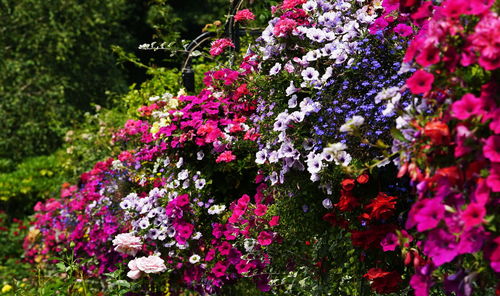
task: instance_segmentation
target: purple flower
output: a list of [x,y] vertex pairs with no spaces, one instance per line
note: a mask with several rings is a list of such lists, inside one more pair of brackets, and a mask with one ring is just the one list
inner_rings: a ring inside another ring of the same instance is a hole
[[386,235],[386,236],[380,243],[384,252],[390,251],[394,251],[399,244],[399,241],[397,235],[391,232]]
[[437,229],[430,232],[429,233],[423,249],[424,254],[431,258],[433,262],[437,267],[445,263],[450,262],[459,254],[457,240],[455,236],[449,233],[443,229]]
[[439,199],[427,199],[423,201],[423,207],[415,214],[413,218],[417,225],[417,230],[420,232],[435,228],[443,218],[445,209],[444,206]]

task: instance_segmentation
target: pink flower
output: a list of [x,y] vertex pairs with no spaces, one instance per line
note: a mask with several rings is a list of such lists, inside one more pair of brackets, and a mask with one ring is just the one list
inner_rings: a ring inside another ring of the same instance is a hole
[[500,136],[498,135],[491,135],[486,141],[484,146],[483,147],[483,152],[484,156],[493,162],[500,162]]
[[127,274],[128,277],[134,280],[139,279],[141,276],[141,272],[138,268],[136,263],[137,259],[132,259],[128,264],[128,266],[130,270]]
[[445,16],[452,18],[454,18],[458,17],[466,12],[465,9],[467,5],[465,0],[446,0],[442,5],[441,13]]
[[239,11],[235,14],[234,19],[236,22],[248,20],[253,20],[255,19],[255,15],[248,9],[244,9]]
[[416,62],[420,64],[421,66],[426,67],[430,66],[439,62],[440,60],[440,56],[439,54],[440,52],[438,48],[432,45],[424,47],[416,58]]
[[431,90],[432,85],[434,81],[434,76],[430,73],[427,72],[423,70],[417,70],[406,82],[406,83],[410,89],[410,91],[414,94],[420,94],[425,93]]
[[500,163],[493,163],[489,173],[489,175],[486,179],[486,183],[490,189],[494,192],[500,192]]
[[269,225],[272,227],[279,225],[279,222],[280,216],[273,216],[269,222]]
[[123,233],[117,235],[112,242],[115,247],[114,249],[115,251],[127,254],[134,256],[136,255],[138,251],[142,249],[142,242],[140,238],[135,236],[131,233]]
[[439,199],[426,199],[422,208],[415,214],[414,219],[417,225],[417,230],[420,232],[431,229],[436,227],[444,216],[444,212],[445,210],[444,206]]
[[267,211],[267,206],[263,205],[264,204],[259,204],[254,211],[255,215],[260,216],[264,216]]
[[437,267],[445,263],[450,262],[458,255],[458,244],[455,236],[442,229],[437,229],[430,232],[429,233],[423,249],[424,254],[428,256],[433,262]]
[[236,159],[236,156],[232,154],[232,151],[230,150],[228,151],[226,151],[220,154],[216,160],[217,163],[224,162],[230,162]]
[[413,32],[413,31],[412,27],[405,24],[399,24],[392,30],[396,33],[404,37],[410,36]]
[[390,251],[394,251],[399,244],[399,241],[397,236],[395,233],[389,232],[385,237],[380,243],[384,252]]
[[220,261],[218,261],[214,266],[211,271],[216,277],[220,277],[224,276],[227,269],[227,266],[223,263]]
[[212,42],[210,51],[209,51],[212,56],[216,56],[222,54],[226,47],[235,47],[233,43],[230,39],[226,38],[222,38],[224,39],[219,39]]
[[252,265],[248,264],[246,260],[240,260],[235,266],[236,269],[239,274],[242,274],[248,272],[250,270],[251,266]]
[[165,271],[166,267],[163,259],[158,256],[152,255],[152,256],[136,258],[128,263],[130,270],[127,274],[128,277],[132,279],[137,279],[141,277],[141,272],[148,273],[159,273]]
[[232,246],[231,244],[227,242],[223,242],[218,248],[219,251],[221,255],[227,256],[230,252],[232,248]]
[[461,99],[453,103],[451,107],[453,116],[458,119],[462,120],[466,120],[471,116],[479,114],[481,110],[482,104],[482,100],[476,97],[472,94],[469,93],[464,95]]
[[273,30],[273,34],[277,37],[284,37],[288,35],[297,27],[298,23],[294,20],[286,18],[284,19],[280,19],[276,24]]
[[484,205],[477,204],[475,203],[471,203],[463,213],[462,211],[461,217],[466,227],[466,228],[470,228],[480,224],[483,223],[483,219],[486,214],[486,210],[484,206]]
[[261,231],[258,236],[257,239],[260,245],[265,246],[269,245],[272,243],[272,239],[273,237],[272,233],[265,231]]

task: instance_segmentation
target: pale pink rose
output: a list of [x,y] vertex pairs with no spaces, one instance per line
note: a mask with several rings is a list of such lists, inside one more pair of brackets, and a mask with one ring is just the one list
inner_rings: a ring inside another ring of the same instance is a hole
[[128,264],[128,266],[130,270],[127,274],[128,277],[135,280],[141,277],[141,272],[137,267],[136,260],[138,259],[133,259],[135,260],[131,260]]
[[134,256],[136,255],[138,251],[142,249],[142,243],[140,238],[135,236],[130,233],[121,233],[123,234],[119,234],[114,238],[113,243],[114,247],[115,245],[115,251],[127,254]]
[[156,256],[152,255],[152,256],[136,258],[135,263],[138,269],[143,272],[148,273],[157,273],[162,272],[166,270],[166,267],[164,263],[164,260],[158,256]]

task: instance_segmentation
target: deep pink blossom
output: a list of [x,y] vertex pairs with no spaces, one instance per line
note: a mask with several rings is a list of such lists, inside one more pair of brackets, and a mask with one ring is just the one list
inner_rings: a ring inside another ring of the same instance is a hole
[[461,99],[453,103],[451,107],[452,113],[454,117],[461,120],[465,120],[472,116],[479,114],[482,106],[482,100],[476,97],[472,94],[469,93],[464,95]]
[[404,37],[407,37],[413,34],[413,30],[412,27],[405,24],[399,24],[394,27],[393,31],[398,34]]
[[431,229],[435,228],[437,226],[444,216],[444,212],[445,210],[444,206],[439,199],[425,199],[423,206],[417,213],[415,213],[413,218],[415,221],[417,226],[417,230],[420,232]]
[[222,153],[217,157],[216,161],[217,163],[222,162],[230,162],[236,159],[236,156],[232,154],[232,151],[230,150]]
[[269,245],[272,243],[272,239],[273,237],[272,233],[271,233],[267,231],[261,231],[259,234],[257,239],[260,245],[265,246]]
[[227,267],[223,262],[219,261],[218,261],[211,270],[213,274],[217,277],[223,277],[226,273]]
[[240,10],[235,14],[234,19],[237,22],[249,20],[253,20],[255,19],[255,15],[248,9],[242,9],[244,10]]
[[432,85],[434,81],[434,76],[430,73],[427,72],[423,70],[417,70],[406,82],[410,90],[413,94],[420,94],[425,93],[431,90]]
[[212,42],[210,51],[209,51],[212,56],[216,56],[222,54],[224,50],[228,47],[235,47],[233,43],[230,39],[225,38],[223,39],[219,39]]
[[500,136],[498,135],[491,135],[486,141],[484,146],[483,147],[483,152],[484,156],[493,162],[500,162]]
[[425,242],[423,250],[424,254],[428,256],[437,267],[445,263],[450,262],[458,255],[458,247],[457,237],[449,233],[443,229],[436,229],[431,231],[430,231]]
[[266,214],[267,210],[267,206],[263,205],[264,204],[259,204],[254,211],[255,215],[260,216],[262,216]]
[[484,206],[484,205],[474,203],[470,203],[464,212],[462,212],[461,216],[464,223],[467,228],[473,227],[479,225],[484,222],[483,221],[484,217],[486,214],[486,210]]

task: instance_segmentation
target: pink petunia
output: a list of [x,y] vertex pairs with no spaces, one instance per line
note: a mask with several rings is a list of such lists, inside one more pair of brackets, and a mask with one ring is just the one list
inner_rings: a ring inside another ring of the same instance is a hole
[[269,225],[272,227],[279,225],[279,222],[280,216],[273,216],[271,220],[269,221]]
[[415,214],[414,219],[416,223],[418,232],[429,230],[437,226],[444,216],[444,212],[445,210],[444,206],[439,199],[426,199],[424,203],[423,207]]
[[409,36],[413,34],[413,30],[412,27],[405,24],[398,24],[398,25],[394,27],[393,31],[401,36],[405,37]]
[[254,211],[255,215],[257,216],[261,216],[265,215],[265,214],[267,211],[267,206],[263,205],[264,204],[259,204]]
[[462,212],[461,217],[467,229],[478,225],[482,223],[483,223],[484,216],[486,215],[486,210],[484,206],[484,205],[474,203],[470,203],[464,212]]
[[465,120],[472,116],[480,113],[482,105],[482,100],[476,97],[472,94],[469,93],[464,95],[461,99],[453,103],[451,107],[453,116],[458,119]]
[[500,136],[498,135],[491,135],[486,141],[484,146],[483,147],[483,152],[484,156],[493,162],[500,162]]
[[416,62],[421,65],[421,66],[426,67],[433,65],[439,62],[440,60],[440,50],[436,47],[434,45],[430,45],[423,48],[417,56],[416,58]]
[[227,266],[223,263],[224,262],[218,261],[211,270],[213,274],[217,277],[222,277],[225,275],[227,268]]
[[410,91],[414,94],[422,94],[427,92],[431,90],[432,85],[434,81],[434,75],[423,70],[418,70],[408,79],[407,79],[406,83],[410,89]]
[[489,175],[486,179],[486,183],[490,189],[494,192],[500,192],[500,163],[493,163],[489,173]]
[[258,236],[257,239],[260,245],[265,246],[269,245],[272,243],[272,239],[273,237],[272,233],[271,233],[267,231],[261,231]]
[[399,241],[397,236],[395,233],[389,232],[385,237],[380,243],[384,252],[390,251],[394,251],[399,244]]

